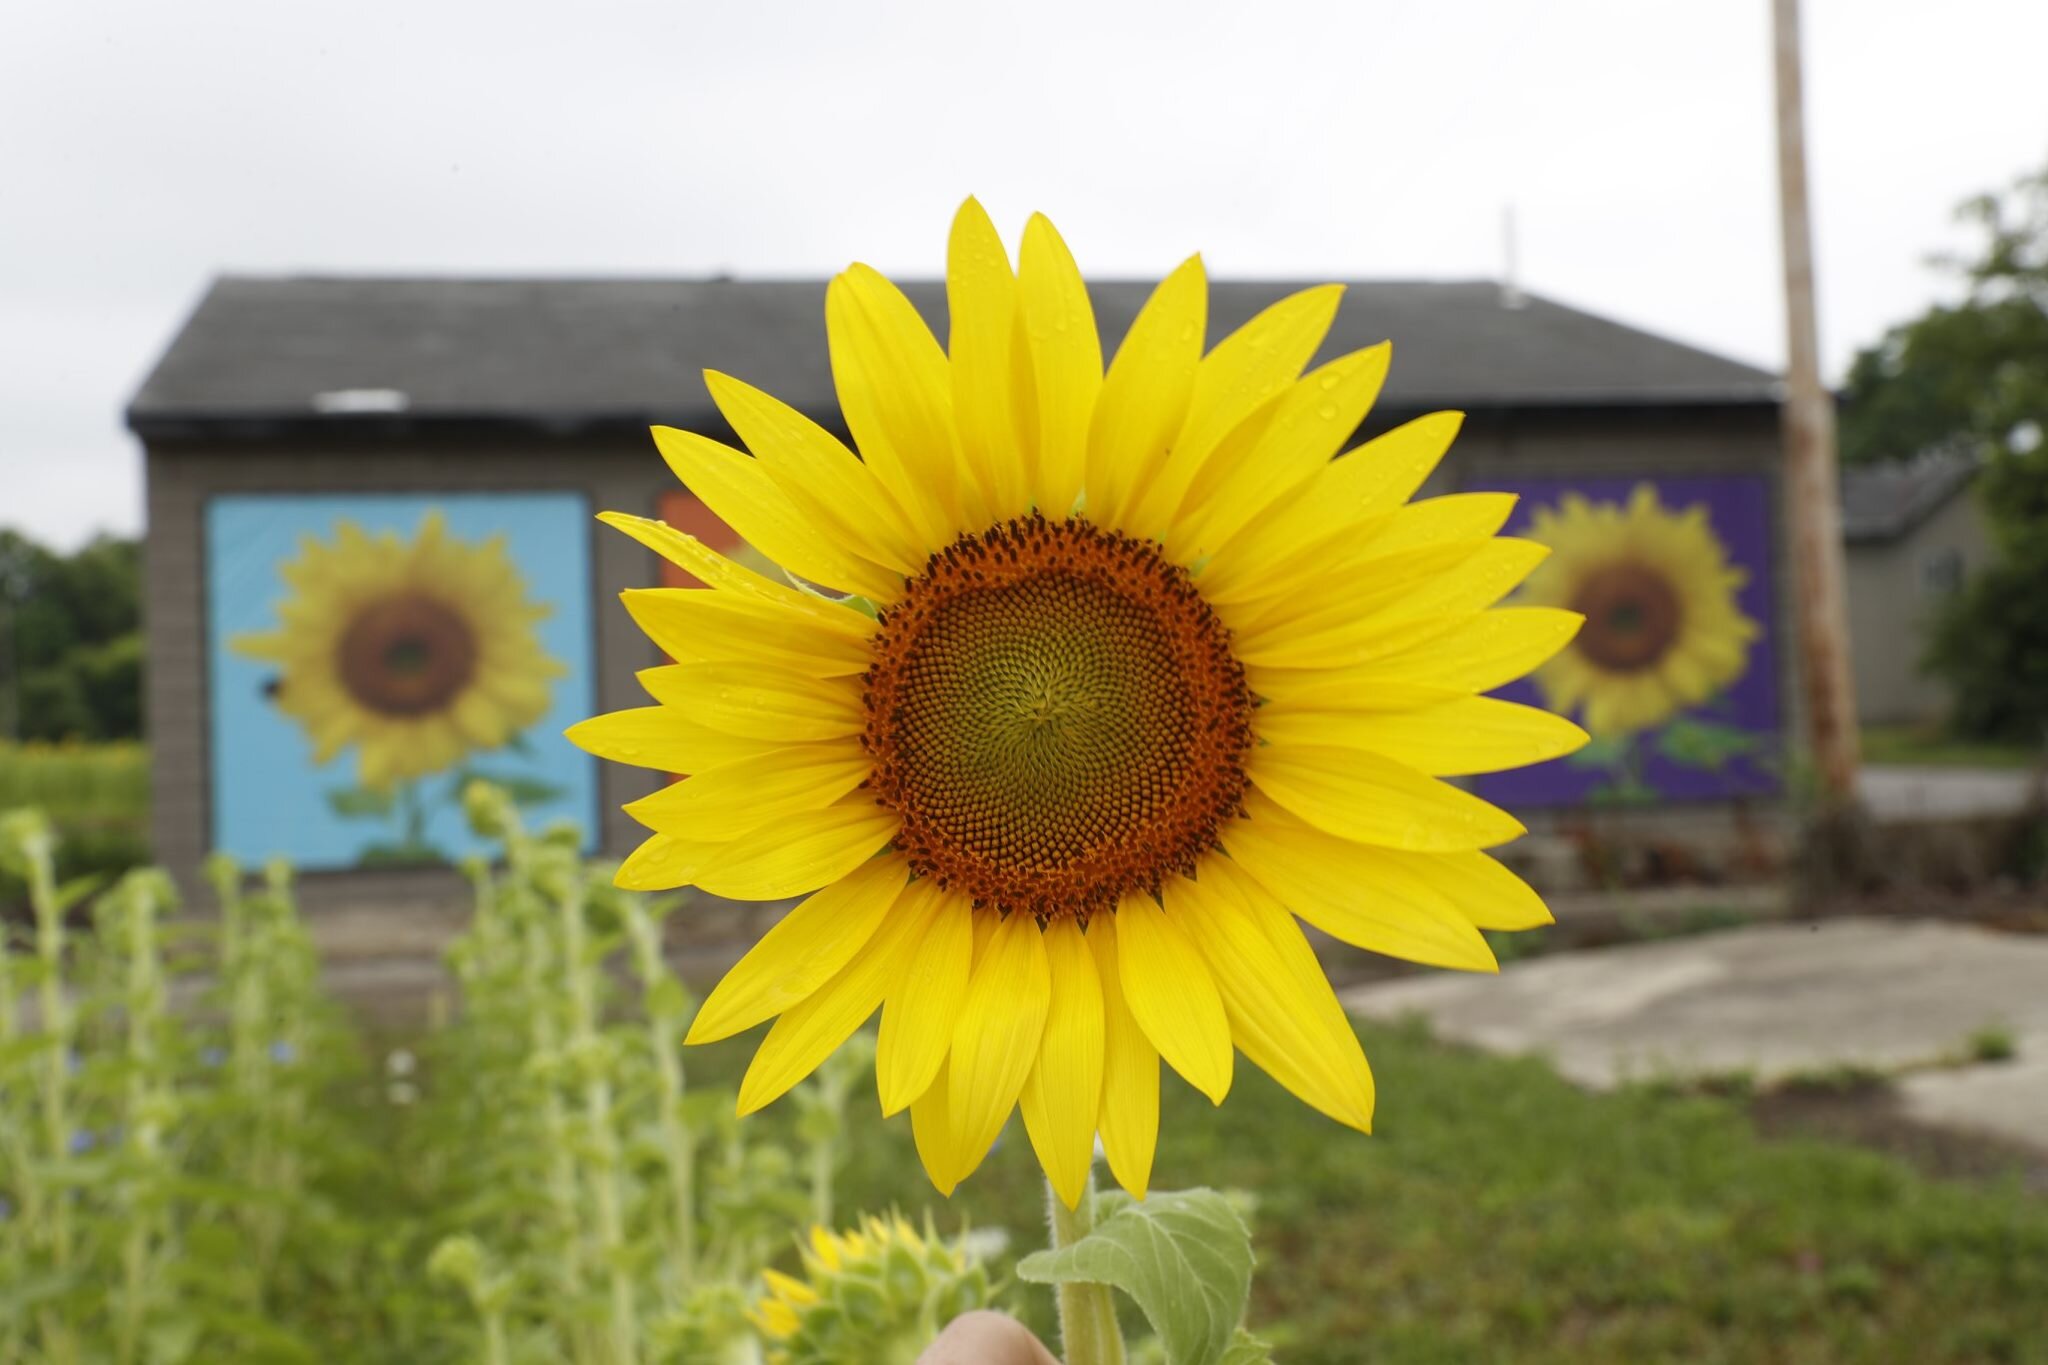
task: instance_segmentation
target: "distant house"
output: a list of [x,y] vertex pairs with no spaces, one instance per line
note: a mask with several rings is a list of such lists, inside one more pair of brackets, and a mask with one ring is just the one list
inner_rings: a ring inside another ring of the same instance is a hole
[[[743,551],[663,467],[646,433],[657,422],[733,439],[699,378],[711,366],[763,387],[843,436],[826,349],[822,281],[221,278],[211,286],[131,403],[126,418],[146,451],[148,690],[157,855],[186,879],[212,847],[249,859],[286,854],[311,873],[309,892],[385,899],[461,893],[445,862],[471,848],[454,795],[473,774],[508,782],[536,821],[574,820],[592,851],[623,855],[639,829],[619,808],[659,784],[660,774],[592,763],[559,737],[581,715],[647,704],[634,673],[662,661],[616,600],[622,588],[676,581],[641,547],[591,520],[605,508],[658,517]],[[1581,809],[1609,787],[1631,800],[1692,802],[1696,811],[1772,808],[1783,740],[1796,726],[1788,600],[1777,578],[1783,554],[1778,385],[1774,375],[1562,305],[1479,282],[1352,283],[1321,358],[1393,339],[1392,374],[1362,436],[1437,408],[1466,411],[1465,430],[1426,493],[1502,487],[1523,493],[1523,508],[1619,504],[1651,487],[1662,516],[1721,519],[1752,629],[1743,697],[1603,750],[1613,769],[1567,768],[1516,795],[1517,806]],[[1211,344],[1295,286],[1226,280],[1212,286]],[[1091,285],[1108,356],[1149,292],[1148,282]],[[944,287],[928,281],[905,287],[940,339],[946,336]]]
[[1842,518],[1846,555],[1852,655],[1859,717],[1866,723],[1907,724],[1940,721],[1950,703],[1945,686],[1920,668],[1930,613],[1992,557],[1987,520],[1974,486],[1979,465],[1967,456],[1936,451],[1914,460],[1845,470],[1841,477]]

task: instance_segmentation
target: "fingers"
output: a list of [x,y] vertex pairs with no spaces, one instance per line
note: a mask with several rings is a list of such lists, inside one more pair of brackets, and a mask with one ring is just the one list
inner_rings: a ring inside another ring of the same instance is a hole
[[1010,1316],[979,1309],[956,1318],[918,1359],[917,1365],[1060,1365],[1032,1333]]

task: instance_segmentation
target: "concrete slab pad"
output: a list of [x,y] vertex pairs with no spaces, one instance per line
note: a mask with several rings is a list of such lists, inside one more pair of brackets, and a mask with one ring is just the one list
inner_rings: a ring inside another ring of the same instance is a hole
[[2003,816],[2017,813],[2027,805],[2037,779],[2025,769],[1951,768],[1923,766],[1864,766],[1858,774],[1859,794],[1877,822],[1948,820]]
[[2017,1041],[2018,1062],[1961,1067],[1943,1087],[1935,1076],[1915,1077],[1926,1113],[1943,1112],[1950,1124],[1999,1112],[1998,1131],[2031,1123],[2030,1143],[2048,1142],[2048,1081],[2035,1065],[2048,1066],[2048,939],[2031,939],[1946,923],[1849,918],[1759,927],[1650,944],[1559,954],[1508,967],[1499,977],[1435,974],[1354,988],[1343,995],[1347,1009],[1380,1020],[1420,1013],[1441,1037],[1501,1053],[1544,1053],[1573,1081],[1601,1089],[1629,1080],[1750,1072],[1761,1082],[1846,1064],[1896,1071],[1957,1056],[1975,1031],[1994,1025]]
[[1898,1084],[1900,1112],[1922,1123],[1996,1137],[2037,1148],[2048,1149],[2048,1035],[2019,1040],[2020,1051],[2013,1061],[1912,1074]]

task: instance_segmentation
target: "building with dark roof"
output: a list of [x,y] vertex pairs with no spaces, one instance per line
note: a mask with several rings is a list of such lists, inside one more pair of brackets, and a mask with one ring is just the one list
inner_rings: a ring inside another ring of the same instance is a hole
[[1974,486],[1979,462],[1965,452],[1933,451],[1912,460],[1843,470],[1840,481],[1852,655],[1859,717],[1868,724],[1927,724],[1943,720],[1951,701],[1947,687],[1921,669],[1930,617],[1943,601],[1992,560],[1989,525]]
[[[237,591],[221,564],[249,546],[219,543],[263,506],[319,498],[562,494],[587,513],[611,507],[700,525],[704,513],[681,502],[645,431],[654,422],[730,438],[699,377],[710,366],[772,392],[843,436],[826,353],[822,280],[228,278],[213,283],[132,400],[126,418],[147,452],[149,725],[154,747],[156,851],[169,867],[189,871],[211,845],[230,844],[223,785],[241,771],[223,757],[221,734],[262,698],[219,685],[238,647],[220,616],[221,593]],[[1362,281],[1350,284],[1322,358],[1392,338],[1393,370],[1361,437],[1436,408],[1466,411],[1465,431],[1426,492],[1484,487],[1525,478],[1748,478],[1759,482],[1772,545],[1780,550],[1778,380],[1774,374],[1539,297],[1510,295],[1491,282]],[[633,673],[661,661],[616,601],[620,589],[661,581],[651,554],[583,517],[577,551],[587,558],[587,698],[595,711],[645,704]],[[616,855],[631,847],[638,829],[618,808],[652,789],[658,777],[606,764],[590,776],[594,801],[563,810],[597,826],[596,846]],[[1220,281],[1211,286],[1210,344],[1295,287],[1280,281]],[[1107,357],[1151,289],[1149,281],[1090,284]],[[922,281],[904,286],[941,340],[946,336],[944,286]],[[385,893],[453,881],[409,869],[382,873]],[[1769,657],[1789,708],[1790,649]],[[332,798],[374,808],[375,792]],[[1769,615],[1780,615],[1786,595],[1773,590]]]

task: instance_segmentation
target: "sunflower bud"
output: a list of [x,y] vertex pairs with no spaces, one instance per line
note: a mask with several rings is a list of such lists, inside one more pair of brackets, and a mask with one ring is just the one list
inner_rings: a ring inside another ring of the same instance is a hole
[[855,1360],[882,1365],[910,1365],[944,1324],[959,1313],[989,1304],[992,1290],[985,1269],[964,1238],[949,1242],[937,1238],[928,1224],[921,1234],[900,1217],[878,1218],[865,1217],[858,1230],[836,1233],[814,1226],[807,1246],[800,1248],[806,1276],[803,1280],[768,1269],[763,1276],[769,1290],[747,1315],[769,1342],[769,1365],[824,1365]]

